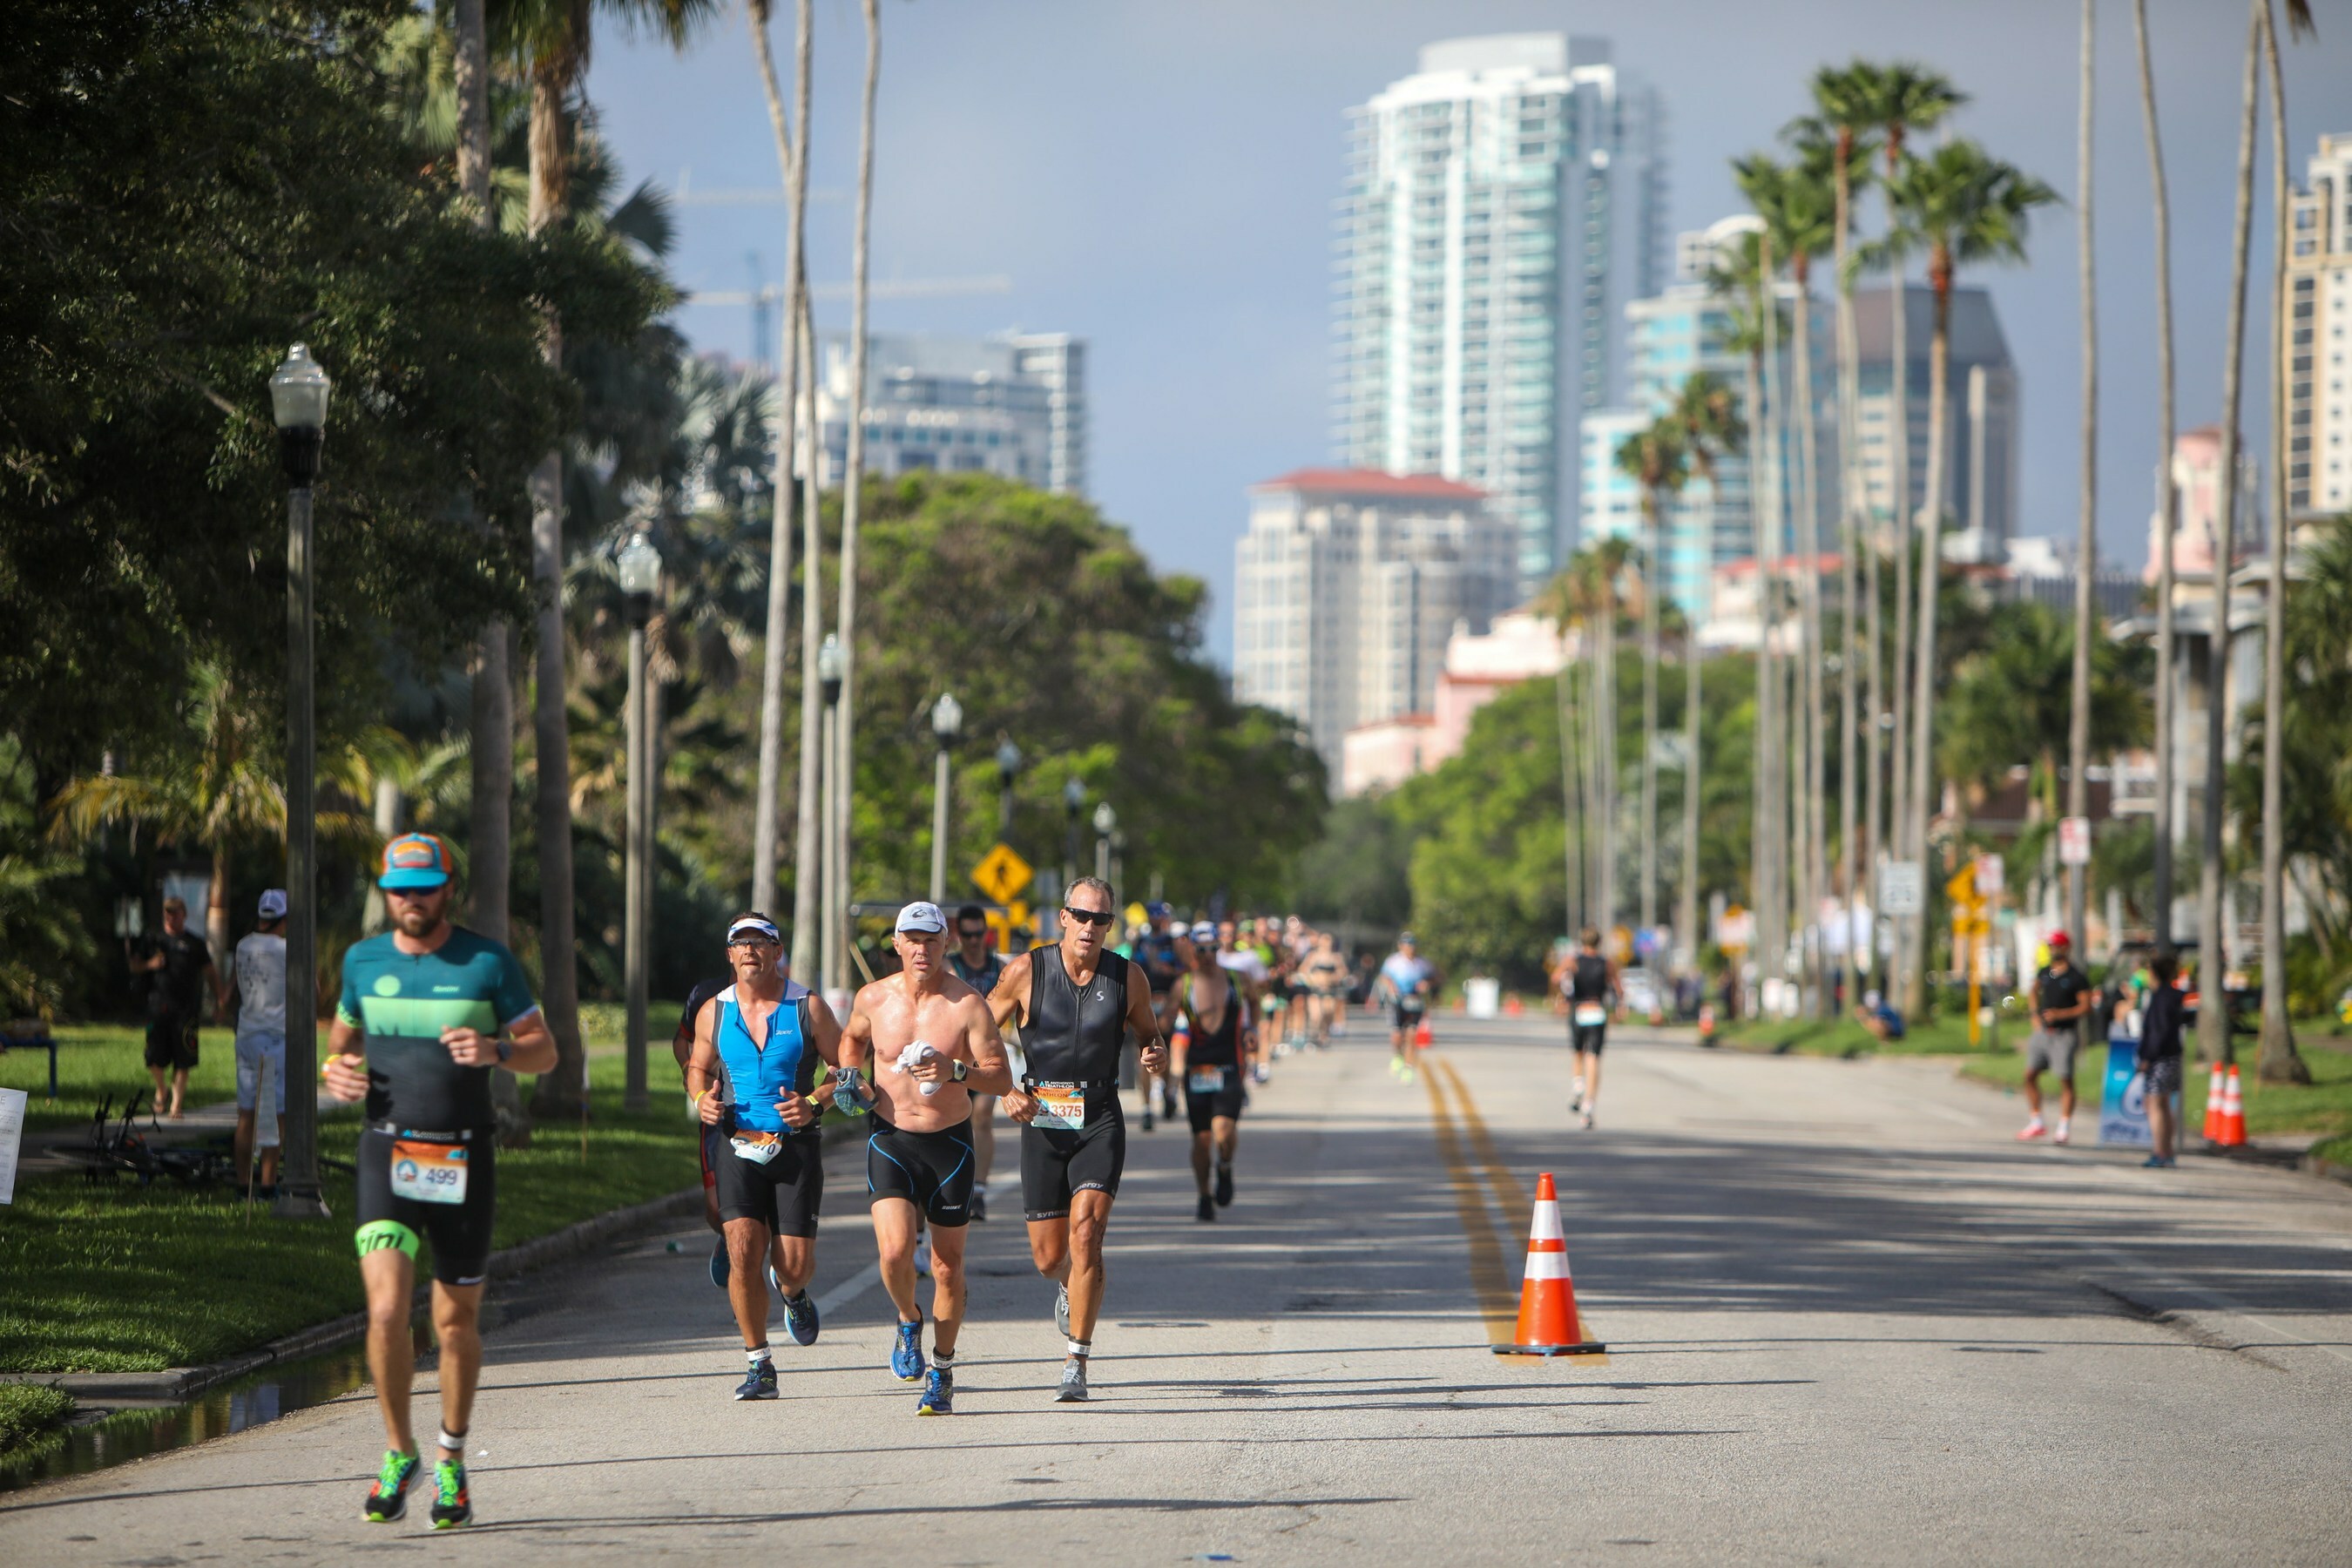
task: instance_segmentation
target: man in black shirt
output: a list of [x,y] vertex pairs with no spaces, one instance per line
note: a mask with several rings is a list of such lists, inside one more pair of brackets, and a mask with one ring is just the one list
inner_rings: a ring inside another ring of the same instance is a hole
[[2028,1123],[2017,1135],[2021,1141],[2034,1141],[2045,1136],[2040,1076],[2045,1069],[2053,1072],[2060,1084],[2060,1114],[2053,1141],[2063,1145],[2070,1141],[2071,1120],[2075,1109],[2074,1063],[2083,1019],[2093,1003],[2093,986],[2088,977],[2072,963],[2070,936],[2062,929],[2049,937],[2050,961],[2036,975],[2033,990],[2034,1029],[2028,1041],[2022,1089],[2031,1112]]
[[2178,957],[2168,949],[2157,953],[2148,964],[2151,984],[2142,1006],[2139,1064],[2144,1079],[2144,1100],[2151,1129],[2153,1151],[2145,1165],[2151,1168],[2171,1168],[2176,1163],[2175,1146],[2178,1131],[2172,1101],[2182,1087],[2185,999],[2178,985]]
[[[149,975],[147,1034],[144,1058],[154,1084],[154,1114],[183,1120],[189,1074],[198,1062],[198,1031],[204,984],[209,972],[218,1016],[227,1016],[227,991],[204,940],[186,929],[186,909],[184,900],[173,896],[163,902],[163,932],[133,960],[134,970]],[[166,1074],[170,1075],[167,1102]]]

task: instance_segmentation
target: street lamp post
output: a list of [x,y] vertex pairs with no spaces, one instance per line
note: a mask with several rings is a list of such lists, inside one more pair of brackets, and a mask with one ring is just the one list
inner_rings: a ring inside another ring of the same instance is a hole
[[845,961],[841,943],[844,897],[840,882],[840,835],[829,829],[837,820],[836,805],[845,782],[840,780],[835,736],[838,701],[843,686],[845,659],[837,635],[827,634],[818,655],[818,670],[822,700],[820,819],[829,826],[821,838],[817,909],[820,924],[820,983],[827,991],[845,989]]
[[1072,776],[1065,784],[1063,796],[1066,816],[1066,855],[1062,871],[1062,894],[1066,899],[1070,886],[1076,879],[1080,818],[1087,797],[1086,787],[1081,780]]
[[1107,800],[1097,805],[1092,817],[1092,824],[1097,833],[1096,876],[1108,883],[1111,881],[1111,838],[1118,826],[1116,812]]
[[659,553],[643,532],[635,533],[617,555],[616,563],[628,630],[628,673],[626,697],[627,780],[625,837],[625,958],[626,1008],[625,1108],[640,1111],[650,1106],[647,1076],[647,1025],[651,891],[652,805],[655,792],[646,684],[646,633],[662,567]]
[[945,899],[951,751],[960,737],[963,716],[961,707],[951,692],[942,694],[932,708],[931,727],[939,744],[936,759],[934,817],[929,890],[930,900],[937,905]]
[[281,465],[289,480],[288,631],[287,887],[288,890],[286,1006],[289,1062],[305,1065],[288,1073],[280,1178],[274,1213],[284,1217],[326,1217],[318,1165],[317,1042],[314,667],[313,626],[313,487],[320,465],[331,382],[304,344],[296,343],[269,380],[275,422],[279,431]]
[[1001,741],[994,757],[1000,778],[1000,817],[999,840],[1009,846],[1012,837],[1014,804],[1013,787],[1024,760],[1018,745],[1008,737]]

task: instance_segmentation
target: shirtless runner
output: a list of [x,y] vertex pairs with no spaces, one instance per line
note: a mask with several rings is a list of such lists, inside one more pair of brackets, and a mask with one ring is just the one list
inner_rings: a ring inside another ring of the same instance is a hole
[[[845,1089],[870,1112],[867,1165],[871,1206],[883,1282],[898,1310],[898,1327],[890,1369],[905,1382],[926,1377],[914,1256],[919,1216],[928,1220],[932,1240],[934,1345],[927,1385],[916,1411],[922,1415],[951,1415],[956,1342],[967,1302],[963,1257],[975,1170],[971,1129],[974,1094],[1006,1094],[1013,1086],[1002,1039],[982,996],[950,973],[946,961],[946,921],[936,904],[916,901],[900,910],[893,941],[902,969],[859,990],[841,1047]],[[850,1075],[868,1073],[870,1085]]]

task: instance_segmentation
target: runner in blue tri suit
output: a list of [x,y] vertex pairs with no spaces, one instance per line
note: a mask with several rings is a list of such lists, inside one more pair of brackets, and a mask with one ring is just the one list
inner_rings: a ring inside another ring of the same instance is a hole
[[788,1327],[798,1344],[813,1344],[821,1325],[805,1289],[814,1270],[814,1247],[823,1189],[820,1109],[813,1097],[818,1064],[837,1065],[839,1036],[828,1008],[778,973],[782,937],[768,917],[752,910],[730,922],[727,946],[736,982],[700,1008],[688,1078],[700,1120],[725,1140],[715,1158],[719,1214],[730,1258],[729,1291],[750,1363],[737,1400],[772,1399],[779,1394],[767,1333],[769,1283],[782,1295]]

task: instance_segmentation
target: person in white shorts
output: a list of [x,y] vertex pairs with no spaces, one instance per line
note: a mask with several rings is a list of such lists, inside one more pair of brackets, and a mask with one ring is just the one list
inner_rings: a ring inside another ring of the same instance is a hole
[[[261,1164],[259,1178],[261,1195],[274,1196],[287,1092],[286,1046],[287,893],[273,888],[259,895],[257,929],[239,942],[233,955],[232,984],[235,1000],[237,1114],[234,1144],[236,1166],[240,1182],[250,1181],[257,1129]],[[258,1110],[266,1078],[272,1117],[260,1121]]]

